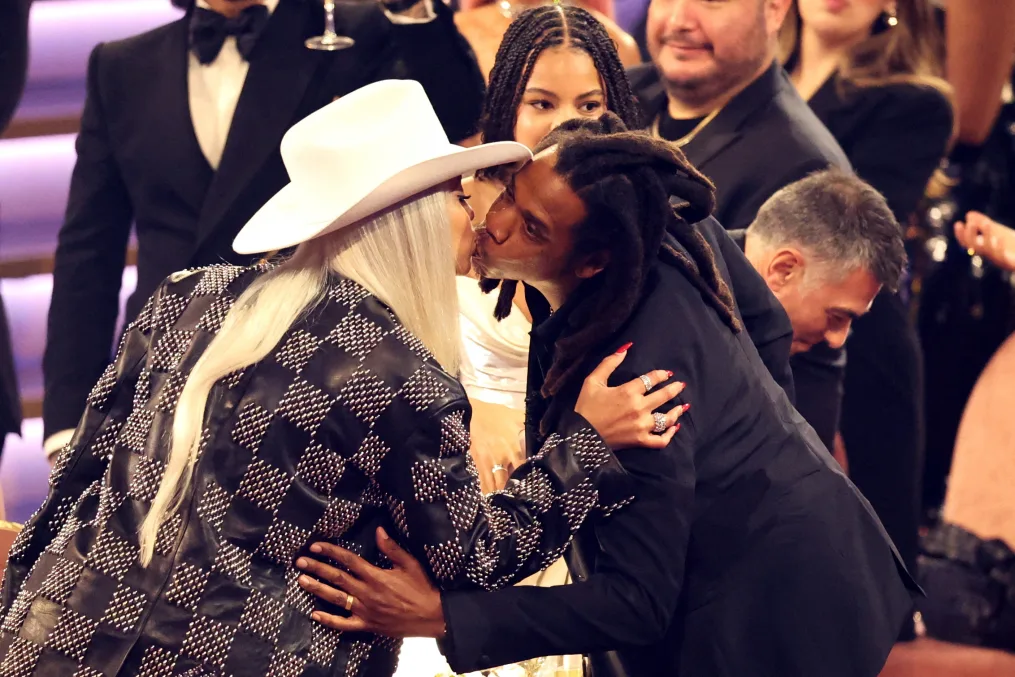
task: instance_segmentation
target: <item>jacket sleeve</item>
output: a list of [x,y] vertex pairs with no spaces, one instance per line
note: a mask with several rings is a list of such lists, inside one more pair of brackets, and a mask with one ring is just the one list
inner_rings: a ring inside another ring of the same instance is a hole
[[945,155],[952,130],[953,116],[949,101],[936,90],[929,87],[911,87],[907,86],[879,105],[875,117],[864,124],[863,131],[849,150],[851,161],[858,176],[870,184],[884,196],[894,214],[904,229],[910,216],[916,209],[931,176]]
[[[459,674],[545,655],[587,654],[658,642],[668,630],[681,591],[695,490],[695,429],[692,410],[681,418],[682,427],[666,450],[631,449],[623,452],[623,466],[636,485],[636,501],[608,518],[593,524],[597,557],[594,572],[582,582],[553,587],[516,586],[492,592],[446,591],[441,593],[447,631],[441,646],[450,665]],[[614,375],[611,381],[635,377],[632,373]]]
[[396,52],[377,79],[391,78],[416,80],[422,85],[451,142],[463,141],[475,133],[485,94],[485,80],[468,43],[455,26],[452,10],[441,0],[433,0],[433,6],[436,17],[431,21],[423,23],[391,24],[392,44]]
[[835,435],[839,428],[846,362],[847,357],[845,348],[833,349],[825,343],[821,343],[804,352],[793,355],[790,361],[796,393],[796,406],[799,413],[811,426],[829,451],[833,449]]
[[60,231],[54,264],[52,299],[48,315],[47,340],[43,364],[45,383],[44,413],[45,437],[74,427],[84,410],[89,390],[109,363],[119,307],[119,295],[133,213],[132,206],[113,154],[100,87],[102,44],[93,49],[88,66],[87,95],[76,145],[77,159],[71,179],[70,194],[64,223]]
[[602,440],[578,414],[572,414],[560,433],[548,439],[542,451],[515,470],[505,490],[484,496],[469,451],[469,407],[463,397],[446,405],[419,428],[400,448],[390,451],[376,480],[394,499],[393,517],[404,544],[429,570],[432,578],[443,589],[479,588],[490,589],[506,586],[542,569],[559,557],[575,532],[597,510],[609,512],[625,503],[626,474]]
[[50,476],[50,492],[41,508],[31,517],[12,545],[0,595],[0,617],[26,612],[28,608],[18,609],[16,598],[25,579],[43,552],[70,539],[78,527],[69,515],[73,513],[74,504],[97,492],[109,464],[113,448],[121,430],[129,430],[132,423],[129,417],[139,373],[146,359],[161,291],[157,291],[124,334],[113,362],[109,364],[87,398],[87,406],[71,442],[59,452]]
[[790,364],[790,352],[793,336],[792,325],[786,312],[760,275],[746,258],[741,249],[714,219],[708,219],[709,228],[718,244],[719,252],[727,268],[734,298],[746,331],[757,349],[762,361],[774,379],[784,390],[791,403],[795,402],[795,395],[793,374]]

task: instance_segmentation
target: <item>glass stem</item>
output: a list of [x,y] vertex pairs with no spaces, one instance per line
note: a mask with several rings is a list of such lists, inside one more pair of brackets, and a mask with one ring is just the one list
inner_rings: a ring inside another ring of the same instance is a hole
[[332,0],[324,0],[325,16],[325,36],[330,37],[338,36],[335,29],[335,2]]

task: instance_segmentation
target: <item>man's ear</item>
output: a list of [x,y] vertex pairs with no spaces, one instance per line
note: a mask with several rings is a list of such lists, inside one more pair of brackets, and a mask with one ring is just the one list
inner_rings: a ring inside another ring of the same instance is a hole
[[763,0],[764,4],[764,13],[767,33],[773,36],[778,34],[784,23],[794,0]]
[[590,279],[604,270],[610,262],[610,257],[608,251],[602,250],[583,258],[576,267],[574,273],[580,279]]
[[803,254],[798,250],[791,248],[785,248],[776,252],[769,262],[764,274],[766,282],[773,292],[779,292],[789,285],[797,283],[804,275],[806,264]]

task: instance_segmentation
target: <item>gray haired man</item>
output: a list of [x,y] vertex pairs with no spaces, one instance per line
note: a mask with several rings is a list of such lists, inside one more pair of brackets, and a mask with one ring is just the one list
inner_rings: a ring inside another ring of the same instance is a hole
[[[853,321],[868,311],[874,298],[883,287],[895,291],[906,263],[906,255],[900,227],[881,194],[854,175],[837,169],[828,169],[814,173],[777,191],[761,207],[756,218],[746,230],[730,231],[731,235],[786,310],[793,328],[792,354],[803,352],[824,341],[834,348],[843,347]],[[822,416],[837,417],[839,393],[798,393],[796,397],[827,402],[827,406],[808,406],[808,417]],[[793,361],[795,381],[829,383],[829,389],[838,389],[839,384],[829,380],[796,378],[796,370],[814,368],[809,362]],[[824,421],[808,420],[817,429],[822,429]]]

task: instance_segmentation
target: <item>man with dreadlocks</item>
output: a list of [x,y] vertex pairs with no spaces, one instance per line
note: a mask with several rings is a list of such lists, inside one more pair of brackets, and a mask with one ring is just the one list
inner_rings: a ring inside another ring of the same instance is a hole
[[534,305],[527,434],[531,449],[574,403],[582,379],[602,355],[631,346],[623,371],[660,363],[686,384],[695,404],[664,453],[626,450],[623,465],[638,482],[634,502],[623,511],[579,529],[567,560],[577,583],[553,588],[514,588],[491,593],[445,592],[438,597],[417,567],[396,566],[391,572],[365,566],[349,553],[326,546],[324,553],[357,573],[323,577],[354,593],[359,603],[351,619],[323,618],[321,622],[338,629],[440,637],[451,668],[465,672],[537,656],[586,653],[595,677],[680,675],[686,677],[875,677],[883,665],[917,591],[870,506],[848,480],[763,365],[730,293],[730,267],[744,263],[709,213],[714,206],[713,187],[672,144],[624,129],[614,115],[595,121],[572,121],[555,130],[537,147],[535,160],[508,179],[506,192],[490,211],[473,260],[487,276],[523,280],[545,299],[542,313]]

